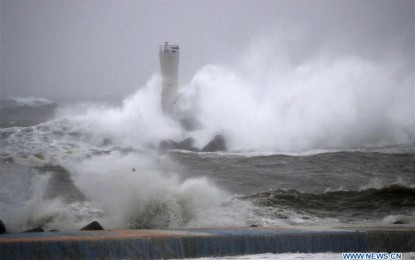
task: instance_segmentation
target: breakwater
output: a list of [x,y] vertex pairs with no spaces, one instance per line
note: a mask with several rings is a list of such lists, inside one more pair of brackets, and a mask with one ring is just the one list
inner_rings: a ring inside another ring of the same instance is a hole
[[238,228],[170,230],[138,230],[116,231],[68,231],[37,233],[4,234],[0,236],[0,255],[2,259],[42,259],[83,258],[94,259],[98,258],[149,259],[159,259],[197,257],[241,255],[248,254],[295,252],[307,253],[328,252],[406,252],[415,251],[415,227],[391,228],[356,228],[327,229],[293,228]]

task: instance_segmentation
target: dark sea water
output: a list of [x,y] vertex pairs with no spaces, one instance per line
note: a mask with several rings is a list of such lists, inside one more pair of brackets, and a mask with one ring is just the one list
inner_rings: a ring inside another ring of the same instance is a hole
[[292,224],[357,223],[391,223],[400,220],[406,223],[414,221],[415,197],[415,158],[412,146],[399,146],[377,151],[356,151],[326,152],[309,155],[244,155],[176,153],[173,156],[184,165],[193,176],[210,176],[216,183],[238,195],[239,199],[254,203],[257,224]]
[[[235,152],[199,153],[184,151],[161,151],[151,145],[137,147],[108,134],[105,138],[96,138],[94,132],[103,129],[85,129],[78,121],[66,118],[52,119],[54,106],[36,106],[30,105],[6,109],[2,108],[0,136],[0,218],[12,232],[39,226],[49,229],[76,229],[93,220],[99,220],[105,228],[114,229],[204,227],[262,225],[341,225],[346,224],[373,225],[383,225],[396,223],[415,224],[415,146],[411,144],[398,145],[370,148],[315,150],[294,153],[270,152]],[[32,114],[29,121],[15,116],[29,108]]]

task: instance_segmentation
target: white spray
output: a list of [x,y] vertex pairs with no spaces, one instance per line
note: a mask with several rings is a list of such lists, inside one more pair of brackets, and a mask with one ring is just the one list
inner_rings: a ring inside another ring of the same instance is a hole
[[215,132],[220,132],[225,135],[230,149],[236,151],[269,151],[288,152],[305,151],[313,149],[346,149],[359,147],[404,144],[413,143],[415,127],[413,109],[414,99],[413,74],[401,74],[401,64],[390,61],[381,63],[355,56],[340,56],[320,55],[298,64],[293,64],[287,56],[290,54],[288,47],[269,39],[253,43],[249,51],[236,66],[207,65],[197,72],[184,94],[189,97],[187,103],[192,100],[192,108],[200,121],[204,123],[204,128],[192,134],[197,139],[205,138]]

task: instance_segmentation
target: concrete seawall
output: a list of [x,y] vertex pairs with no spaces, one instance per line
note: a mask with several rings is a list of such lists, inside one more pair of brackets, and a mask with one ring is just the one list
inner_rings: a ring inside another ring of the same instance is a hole
[[324,228],[308,227],[286,228],[232,228],[210,229],[162,230],[95,231],[71,231],[36,233],[21,233],[0,235],[0,259],[16,259],[111,258],[157,259],[217,256],[225,256],[251,254],[295,252],[307,253],[328,252],[411,252],[415,251],[415,226],[392,226],[390,227],[360,227]]

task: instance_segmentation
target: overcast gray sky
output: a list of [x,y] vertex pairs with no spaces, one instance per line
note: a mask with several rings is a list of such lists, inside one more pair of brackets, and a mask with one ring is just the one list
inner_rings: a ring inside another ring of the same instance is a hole
[[234,65],[254,40],[273,33],[277,37],[284,37],[292,32],[302,35],[291,45],[290,54],[293,64],[300,64],[322,53],[333,56],[358,56],[379,62],[394,60],[402,65],[402,74],[414,73],[414,40],[415,16],[414,1],[353,0],[343,1],[298,0],[212,1],[160,1],[68,0],[64,1],[48,0],[1,0],[1,98],[12,96],[36,96],[54,99],[105,98],[122,98],[132,93],[146,82],[152,74],[159,72],[158,55],[158,45],[167,40],[181,45],[180,81],[184,84],[190,81],[194,73],[207,63]]

